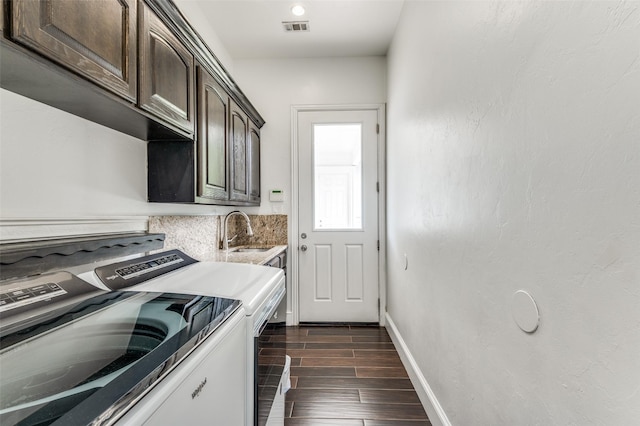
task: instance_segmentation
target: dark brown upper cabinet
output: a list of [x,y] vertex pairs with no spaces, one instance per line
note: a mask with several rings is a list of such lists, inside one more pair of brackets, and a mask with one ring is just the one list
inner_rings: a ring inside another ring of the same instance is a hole
[[97,1],[75,0],[14,0],[11,4],[11,39],[29,48],[116,94],[135,103],[137,90],[136,86],[137,78],[137,13],[136,0],[105,0]]
[[147,141],[148,200],[153,202],[194,203],[244,206],[260,204],[260,128],[265,122],[203,40],[185,19],[172,0],[0,0],[0,87],[140,139]]
[[197,132],[198,160],[198,175],[197,196],[203,198],[212,200],[225,201],[229,199],[229,172],[228,167],[229,105],[229,96],[211,75],[201,67],[198,67],[197,81],[198,91],[198,128]]
[[169,124],[189,134],[194,134],[195,112],[195,72],[194,57],[178,38],[148,6],[140,0],[140,64],[140,89],[139,106]]
[[235,201],[243,201],[245,202],[249,200],[248,170],[248,162],[249,154],[248,145],[249,121],[245,113],[232,100],[230,115],[230,125],[231,129],[230,136],[231,140],[230,155],[230,181],[231,187],[230,200]]
[[251,121],[249,124],[249,164],[248,168],[249,176],[249,201],[253,203],[260,204],[261,199],[260,184],[260,130]]

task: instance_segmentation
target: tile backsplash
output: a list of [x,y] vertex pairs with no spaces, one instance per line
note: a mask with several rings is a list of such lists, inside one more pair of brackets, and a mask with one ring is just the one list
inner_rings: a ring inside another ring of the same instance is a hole
[[[158,232],[166,234],[164,250],[179,249],[199,260],[211,259],[219,251],[218,247],[222,232],[222,228],[225,216],[210,215],[204,216],[149,216],[149,232]],[[288,224],[286,215],[249,215],[254,236],[250,237],[246,235],[246,226],[245,219],[238,214],[230,218],[228,225],[228,236],[239,235],[229,246],[248,245],[264,246],[277,245],[288,245]]]
[[[264,246],[279,245],[284,245],[288,244],[288,228],[287,215],[249,215],[254,235],[251,237],[246,234],[246,222],[244,218],[238,214],[230,218],[228,225],[228,229],[229,237],[238,236],[229,246],[250,245],[260,245]],[[224,220],[224,216],[220,216],[220,232],[222,232],[222,227]]]

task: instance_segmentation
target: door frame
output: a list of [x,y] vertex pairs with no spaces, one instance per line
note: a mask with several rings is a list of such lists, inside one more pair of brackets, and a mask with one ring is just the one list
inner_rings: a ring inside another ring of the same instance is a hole
[[291,105],[291,181],[292,185],[291,196],[290,247],[288,252],[290,261],[289,273],[292,306],[287,309],[287,325],[299,325],[299,272],[298,268],[299,250],[298,244],[299,226],[299,185],[298,181],[299,167],[298,115],[302,112],[315,112],[366,110],[373,110],[377,112],[377,119],[379,126],[377,142],[377,169],[379,186],[378,203],[378,235],[380,243],[378,258],[379,323],[380,327],[385,325],[386,301],[386,103],[374,104],[319,105]]

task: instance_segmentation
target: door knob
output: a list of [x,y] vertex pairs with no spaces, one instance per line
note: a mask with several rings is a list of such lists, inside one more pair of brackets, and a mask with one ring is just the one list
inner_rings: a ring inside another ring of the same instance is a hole
[[306,245],[302,245],[300,248],[301,251],[305,252],[307,251],[307,247]]

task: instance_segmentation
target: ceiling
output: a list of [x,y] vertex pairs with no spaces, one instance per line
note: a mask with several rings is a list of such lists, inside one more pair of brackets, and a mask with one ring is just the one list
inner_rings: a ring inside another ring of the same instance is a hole
[[[368,56],[385,56],[393,36],[403,4],[403,0],[205,0],[197,0],[202,11],[233,59]],[[309,32],[286,32],[283,28],[282,21],[309,21]],[[291,7],[297,4],[302,5],[306,11],[305,15],[296,18],[291,11]]]

